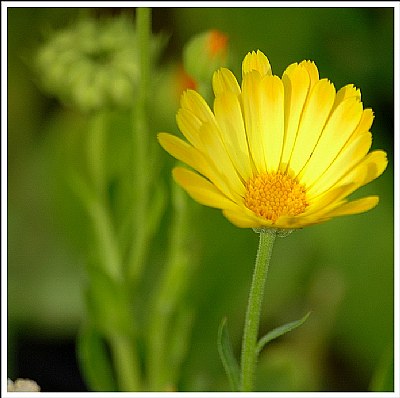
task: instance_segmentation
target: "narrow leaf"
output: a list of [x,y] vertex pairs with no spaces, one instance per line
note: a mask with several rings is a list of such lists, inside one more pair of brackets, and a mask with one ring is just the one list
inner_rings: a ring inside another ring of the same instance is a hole
[[116,335],[133,336],[135,326],[133,321],[129,293],[128,289],[122,282],[114,280],[107,272],[93,264],[88,264],[87,269],[90,278],[85,297],[90,319],[93,323],[98,331],[102,333],[105,337],[110,337]]
[[275,339],[300,326],[306,321],[309,316],[311,312],[308,312],[304,317],[300,319],[286,324],[274,329],[268,333],[260,339],[257,345],[257,357],[267,343]]
[[380,360],[379,360],[369,386],[369,390],[375,392],[385,392],[394,391],[394,377],[395,373],[394,366],[394,356],[393,345],[389,344],[386,348]]
[[233,354],[232,346],[231,345],[227,327],[227,320],[228,319],[224,318],[221,323],[218,332],[218,348],[219,354],[230,383],[231,387],[233,391],[239,391],[240,379],[239,367],[235,358]]
[[81,370],[88,388],[93,391],[116,391],[116,385],[111,364],[111,359],[107,351],[107,347],[103,338],[95,328],[87,322],[81,329],[78,335],[77,346],[77,353]]
[[147,226],[147,231],[149,236],[152,236],[156,231],[165,210],[167,202],[166,188],[162,185],[158,185],[154,191],[152,201],[150,205],[150,210],[148,215]]
[[192,330],[194,318],[194,310],[183,305],[178,311],[176,318],[171,326],[172,328],[170,336],[168,358],[170,366],[169,367],[169,371],[171,375],[171,380],[176,386],[176,381],[178,378],[184,360],[189,348],[190,338]]

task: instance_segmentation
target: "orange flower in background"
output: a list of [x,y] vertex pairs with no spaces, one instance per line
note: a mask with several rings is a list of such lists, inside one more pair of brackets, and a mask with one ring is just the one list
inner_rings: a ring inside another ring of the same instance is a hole
[[347,200],[349,195],[382,174],[387,164],[386,152],[379,150],[369,152],[372,141],[370,130],[373,120],[372,109],[363,109],[360,91],[352,85],[347,85],[336,92],[335,88],[329,80],[320,78],[316,65],[309,61],[289,65],[281,78],[273,75],[267,58],[261,51],[248,53],[242,63],[242,82],[241,87],[230,70],[223,68],[214,73],[212,82],[215,97],[213,111],[196,91],[188,90],[182,95],[177,118],[178,126],[188,142],[167,133],[160,133],[157,138],[166,151],[195,170],[177,167],[172,171],[175,179],[198,203],[221,209],[226,217],[238,227],[292,229],[323,222],[333,217],[364,212],[374,207],[378,202],[378,196],[371,196],[352,201]]

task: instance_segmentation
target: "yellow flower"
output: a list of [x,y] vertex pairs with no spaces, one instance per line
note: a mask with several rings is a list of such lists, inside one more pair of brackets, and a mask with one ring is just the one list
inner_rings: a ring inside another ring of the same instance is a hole
[[329,80],[319,78],[318,70],[314,62],[306,61],[289,65],[281,78],[273,75],[267,58],[261,51],[248,53],[242,63],[242,83],[241,88],[230,70],[222,68],[213,74],[213,87],[215,98],[213,112],[196,91],[188,90],[182,95],[180,108],[177,114],[178,126],[189,143],[175,136],[165,133],[158,134],[159,141],[166,151],[199,173],[177,166],[173,171],[174,178],[198,203],[221,209],[226,218],[239,227],[255,228],[293,229],[323,222],[333,217],[364,212],[374,207],[378,202],[378,196],[371,196],[348,202],[348,196],[360,187],[375,179],[385,170],[387,163],[386,152],[379,150],[369,152],[372,140],[370,130],[373,120],[372,109],[363,109],[360,91],[352,85],[347,85],[337,92]]

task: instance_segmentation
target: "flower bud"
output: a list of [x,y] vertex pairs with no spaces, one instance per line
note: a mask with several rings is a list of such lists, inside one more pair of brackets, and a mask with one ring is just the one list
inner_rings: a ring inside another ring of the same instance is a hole
[[179,98],[180,99],[182,92],[186,90],[187,89],[193,89],[193,90],[197,89],[197,82],[187,73],[182,64],[179,64],[176,68],[174,75],[175,78],[175,82],[174,86],[176,90],[176,97],[179,102]]
[[186,71],[193,79],[201,84],[207,83],[208,84],[214,71],[223,66],[227,66],[228,56],[228,37],[223,33],[217,30],[211,30],[200,34],[192,38],[185,47],[183,54],[184,67]]

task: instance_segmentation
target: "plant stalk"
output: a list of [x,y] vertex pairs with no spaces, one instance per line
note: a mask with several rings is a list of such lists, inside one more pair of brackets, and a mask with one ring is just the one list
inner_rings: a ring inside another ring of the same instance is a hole
[[264,292],[264,288],[272,252],[273,245],[276,237],[276,231],[272,230],[261,230],[259,244],[249,297],[243,336],[241,358],[241,391],[246,392],[253,391],[257,358],[257,343],[262,303]]
[[150,174],[151,162],[149,158],[149,131],[147,113],[147,103],[151,63],[150,56],[151,20],[151,9],[141,7],[137,9],[137,16],[136,20],[139,57],[139,81],[136,102],[133,111],[133,125],[132,138],[133,160],[133,173],[135,188],[133,220],[133,239],[128,261],[128,271],[129,279],[135,284],[140,276],[147,249],[147,243],[146,214],[148,210]]

